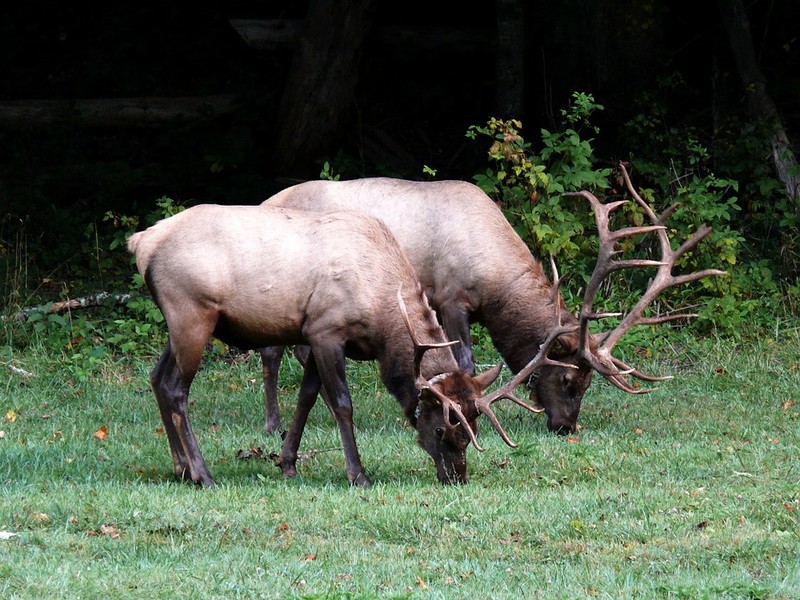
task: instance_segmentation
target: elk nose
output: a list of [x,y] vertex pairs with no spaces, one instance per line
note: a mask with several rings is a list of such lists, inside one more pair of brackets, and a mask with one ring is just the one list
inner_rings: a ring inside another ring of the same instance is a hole
[[574,424],[566,423],[548,423],[548,429],[552,432],[559,436],[563,436],[571,434],[575,432],[576,428]]

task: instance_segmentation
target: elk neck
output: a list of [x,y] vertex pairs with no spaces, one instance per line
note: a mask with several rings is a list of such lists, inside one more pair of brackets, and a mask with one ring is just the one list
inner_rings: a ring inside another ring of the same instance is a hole
[[[537,353],[541,344],[547,339],[549,333],[556,324],[556,314],[553,302],[553,287],[544,274],[539,263],[536,268],[532,268],[506,286],[506,294],[497,295],[494,302],[488,303],[482,308],[481,321],[486,328],[495,346],[513,373],[519,372]],[[576,323],[575,318],[566,309],[560,295],[558,295],[559,311],[562,324]],[[577,335],[571,335],[562,340],[571,350],[577,349]]]

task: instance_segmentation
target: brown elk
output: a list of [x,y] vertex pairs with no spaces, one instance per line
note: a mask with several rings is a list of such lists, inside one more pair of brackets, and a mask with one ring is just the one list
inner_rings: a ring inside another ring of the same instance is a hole
[[[549,429],[562,435],[576,430],[582,399],[595,370],[620,389],[630,393],[646,392],[628,381],[626,374],[644,380],[658,380],[622,363],[610,354],[615,344],[635,324],[660,322],[690,315],[673,315],[657,319],[643,319],[644,310],[664,288],[724,272],[712,269],[677,277],[670,275],[677,260],[711,231],[704,226],[676,251],[672,251],[663,224],[671,209],[658,218],[632,187],[624,166],[620,166],[633,197],[652,221],[652,225],[611,232],[608,228],[609,215],[620,203],[603,205],[588,191],[575,194],[592,202],[600,232],[600,254],[594,276],[587,287],[580,315],[576,318],[567,310],[559,291],[560,281],[549,282],[541,264],[505,218],[498,206],[477,186],[461,181],[417,182],[386,178],[370,178],[348,181],[310,181],[290,187],[267,199],[261,206],[283,206],[306,210],[349,209],[371,214],[386,223],[409,258],[449,338],[462,342],[453,351],[461,368],[470,373],[474,370],[469,328],[472,321],[483,323],[496,347],[512,371],[518,374],[537,352],[556,324],[577,325],[560,336],[551,354],[563,365],[541,365],[527,380],[531,401],[543,407]],[[611,334],[593,335],[588,331],[588,321],[601,315],[594,315],[590,307],[604,277],[622,267],[657,267],[657,275],[640,300]],[[661,261],[611,261],[618,239],[657,231],[662,254]],[[281,428],[277,407],[277,373],[283,348],[260,348],[264,370],[267,432]]]
[[[167,322],[169,340],[150,377],[170,446],[176,475],[199,484],[213,485],[213,479],[199,449],[187,414],[188,394],[210,335],[242,349],[289,344],[307,344],[311,350],[305,366],[293,427],[283,444],[280,466],[286,476],[294,475],[298,447],[308,413],[322,384],[342,437],[348,480],[363,487],[371,484],[362,466],[354,436],[351,401],[345,376],[345,357],[379,361],[381,379],[400,404],[418,434],[419,443],[435,461],[439,480],[445,483],[467,481],[466,449],[471,441],[479,448],[475,435],[479,411],[474,402],[498,375],[500,365],[474,377],[459,368],[444,334],[406,257],[385,225],[370,216],[354,213],[318,213],[252,206],[206,205],[192,207],[130,237],[127,248],[135,255],[138,268]],[[492,414],[490,418],[506,441],[507,437]]]

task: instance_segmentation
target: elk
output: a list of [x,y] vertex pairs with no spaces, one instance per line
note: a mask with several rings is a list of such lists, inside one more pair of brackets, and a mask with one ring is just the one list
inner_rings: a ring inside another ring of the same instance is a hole
[[[374,218],[353,212],[313,213],[275,207],[202,205],[181,212],[129,237],[128,248],[135,256],[137,267],[164,316],[168,329],[168,342],[150,377],[178,476],[209,487],[215,483],[194,437],[187,410],[189,389],[198,370],[206,343],[211,335],[241,349],[294,344],[309,345],[293,426],[283,443],[280,466],[285,476],[296,475],[297,452],[306,419],[322,385],[326,391],[326,400],[341,432],[348,480],[356,486],[370,486],[355,443],[352,406],[345,375],[345,357],[379,362],[381,379],[418,433],[418,442],[435,461],[439,481],[446,483],[467,481],[466,450],[471,441],[480,450],[476,437],[479,409],[474,402],[498,376],[501,364],[476,376],[459,368],[445,335],[405,255],[386,226]],[[510,442],[493,414],[489,417],[504,439]]]
[[[624,165],[619,165],[632,196],[646,213],[652,225],[609,231],[610,213],[625,202],[603,204],[587,191],[571,194],[589,201],[595,213],[600,237],[599,261],[587,287],[579,316],[574,316],[566,308],[559,289],[561,283],[553,263],[554,282],[549,281],[541,264],[508,222],[497,205],[478,186],[462,181],[415,182],[389,178],[369,178],[346,181],[313,181],[294,185],[267,199],[261,206],[281,206],[307,210],[355,210],[376,216],[389,227],[410,260],[449,338],[462,342],[452,349],[461,368],[468,373],[475,371],[470,342],[470,322],[484,324],[494,344],[513,373],[519,373],[537,353],[554,327],[566,326],[550,352],[559,364],[541,364],[526,377],[530,401],[544,409],[549,430],[562,435],[576,431],[581,402],[595,371],[626,393],[638,394],[650,391],[633,385],[627,375],[649,382],[664,379],[644,374],[611,355],[613,347],[632,326],[692,317],[696,315],[675,314],[658,318],[643,318],[644,311],[664,288],[724,273],[714,268],[682,276],[670,275],[679,258],[698,244],[711,230],[704,226],[674,252],[663,225],[673,206],[658,217],[634,189]],[[590,334],[589,321],[609,315],[594,315],[591,306],[604,278],[617,269],[635,267],[657,268],[657,274],[637,304],[611,333]],[[284,348],[260,348],[265,381],[266,429],[270,433],[281,428],[277,407],[277,373]],[[652,232],[657,233],[662,256],[660,261],[612,261],[618,240]]]

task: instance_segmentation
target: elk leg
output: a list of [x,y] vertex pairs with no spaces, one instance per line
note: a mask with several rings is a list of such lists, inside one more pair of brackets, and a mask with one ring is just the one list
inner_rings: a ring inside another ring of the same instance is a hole
[[304,368],[304,373],[299,392],[297,405],[291,426],[284,439],[281,455],[280,464],[284,477],[292,477],[297,474],[296,464],[300,442],[310,411],[316,402],[317,396],[321,386],[320,376],[313,355],[308,355]]
[[175,350],[170,339],[150,377],[170,446],[176,475],[184,479],[190,479],[195,483],[213,486],[214,482],[200,451],[191,427],[187,410],[189,388],[199,363],[199,353],[194,368],[184,374],[176,360]]
[[460,368],[470,374],[474,374],[475,368],[471,345],[469,314],[465,307],[449,302],[440,304],[438,310],[442,325],[449,340],[458,340],[460,344],[450,347]]
[[284,350],[284,346],[272,346],[258,349],[262,363],[262,369],[265,398],[265,430],[268,434],[280,431],[281,426],[278,402],[278,373],[282,356]]
[[365,473],[361,461],[356,443],[352,417],[353,413],[352,403],[346,380],[344,347],[339,345],[335,346],[327,345],[322,347],[312,349],[311,357],[315,360],[322,380],[327,390],[328,394],[325,399],[335,418],[341,435],[348,479],[352,485],[363,487],[371,487],[371,482]]

